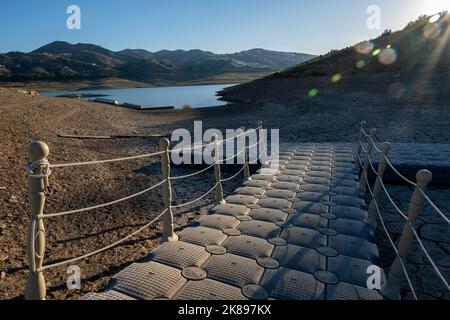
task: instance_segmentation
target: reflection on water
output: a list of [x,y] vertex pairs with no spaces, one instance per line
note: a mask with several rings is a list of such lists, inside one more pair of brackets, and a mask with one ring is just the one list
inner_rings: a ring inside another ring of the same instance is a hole
[[[233,86],[233,84],[222,84],[218,85],[210,85],[188,86],[170,87],[148,88],[107,89],[57,92],[43,93],[44,96],[58,96],[68,94],[85,94],[104,95],[106,99],[116,100],[120,103],[127,103],[141,105],[146,108],[169,106],[173,106],[176,108],[181,108],[185,105],[189,105],[195,108],[199,108],[225,105],[227,102],[219,101],[216,93],[227,87]],[[93,98],[82,98],[85,100]]]

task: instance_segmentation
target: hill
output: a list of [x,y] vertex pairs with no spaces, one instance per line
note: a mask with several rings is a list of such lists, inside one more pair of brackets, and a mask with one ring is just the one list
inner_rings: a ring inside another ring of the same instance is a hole
[[327,101],[336,103],[351,96],[356,99],[363,95],[378,95],[392,102],[425,101],[436,100],[448,102],[450,73],[450,14],[445,12],[435,16],[422,16],[407,25],[403,30],[395,32],[387,30],[378,38],[360,43],[354,46],[340,50],[334,50],[325,55],[317,57],[299,65],[255,81],[231,88],[221,93],[225,100],[244,101],[268,101],[282,103],[304,99],[318,102]]
[[172,51],[164,50],[153,53],[142,49],[127,49],[115,52],[94,44],[72,44],[61,41],[55,41],[29,53],[11,52],[0,55],[0,81],[56,80],[119,78],[131,80],[151,82],[156,80],[177,81],[191,81],[219,75],[239,73],[246,74],[254,73],[265,74],[281,70],[303,62],[314,57],[308,54],[279,52],[257,49],[231,54],[216,54],[211,52],[198,50],[178,50]]

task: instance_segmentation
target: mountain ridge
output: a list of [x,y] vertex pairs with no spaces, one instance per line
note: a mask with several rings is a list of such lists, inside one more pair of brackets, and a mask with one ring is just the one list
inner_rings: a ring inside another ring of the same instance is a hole
[[227,54],[216,54],[212,52],[197,49],[185,50],[163,50],[152,52],[142,49],[126,49],[118,51],[112,51],[96,44],[84,43],[73,44],[65,41],[55,41],[27,53],[19,52],[11,52],[4,54],[0,54],[0,80],[59,80],[82,79],[115,78],[150,82],[155,80],[178,81],[190,81],[230,73],[266,73],[280,71],[311,59],[316,56],[302,53],[274,51],[257,48],[245,51]]

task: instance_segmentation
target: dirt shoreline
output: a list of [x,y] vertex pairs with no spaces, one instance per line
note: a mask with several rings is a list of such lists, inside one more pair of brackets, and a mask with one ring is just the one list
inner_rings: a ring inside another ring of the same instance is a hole
[[[380,128],[380,139],[388,139],[393,142],[449,142],[450,133],[443,127],[426,127],[424,122],[437,123],[449,115],[450,110],[443,105],[405,105],[387,104],[385,96],[352,93],[345,96],[337,103],[333,97],[325,95],[313,100],[300,96],[282,103],[275,101],[258,101],[204,109],[161,111],[139,111],[72,99],[39,97],[18,93],[12,89],[0,88],[0,195],[0,299],[22,299],[27,271],[25,256],[25,237],[29,216],[27,201],[27,185],[23,167],[29,160],[27,145],[34,140],[44,140],[50,147],[52,164],[141,154],[158,150],[159,138],[84,140],[58,138],[58,133],[89,135],[150,135],[165,134],[179,128],[192,129],[194,120],[203,120],[203,129],[214,128],[222,130],[244,126],[248,128],[254,127],[258,120],[263,120],[266,128],[280,129],[281,141],[355,142],[359,121],[368,120],[371,126]],[[51,220],[46,223],[47,235],[46,261],[50,263],[77,256],[98,249],[127,235],[155,217],[162,210],[160,193],[156,191],[124,204],[94,212]],[[45,211],[49,213],[85,207],[113,200],[147,188],[159,181],[159,158],[55,171],[50,180],[55,193],[48,200]],[[65,290],[66,270],[61,268],[46,272],[49,288],[48,299],[76,299],[88,292],[102,290],[110,276],[132,262],[140,259],[159,243],[161,224],[116,248],[78,263],[82,271],[83,284],[81,292]],[[209,172],[209,178],[199,177],[175,186],[175,201],[183,202],[209,189],[205,182],[214,180]],[[208,200],[198,207],[178,213],[177,224],[179,228],[208,211]],[[232,192],[243,180],[238,180],[224,187],[227,193]],[[188,171],[176,169],[173,174],[182,174]]]
[[19,88],[22,90],[33,90],[44,93],[47,92],[72,91],[95,90],[117,89],[132,88],[148,88],[167,87],[188,86],[242,83],[257,79],[268,74],[268,73],[233,74],[226,74],[184,82],[178,81],[143,82],[117,78],[113,79],[107,79],[91,80],[87,79],[83,80],[53,81],[38,81],[24,82],[16,81],[14,82],[0,81],[0,88],[12,89]]

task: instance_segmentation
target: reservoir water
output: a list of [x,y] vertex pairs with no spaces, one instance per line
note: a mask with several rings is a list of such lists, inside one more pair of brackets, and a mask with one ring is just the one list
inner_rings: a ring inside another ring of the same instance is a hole
[[[173,106],[178,109],[182,108],[185,105],[189,105],[195,108],[200,108],[225,105],[228,102],[218,100],[217,92],[223,89],[235,85],[233,84],[221,84],[219,85],[208,85],[186,86],[168,87],[146,88],[105,89],[55,92],[42,93],[43,96],[59,96],[68,94],[99,95],[104,95],[103,98],[107,99],[116,100],[120,103],[128,103],[140,105],[146,108],[169,106]],[[84,100],[92,99],[94,98],[81,98]]]

